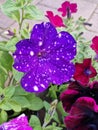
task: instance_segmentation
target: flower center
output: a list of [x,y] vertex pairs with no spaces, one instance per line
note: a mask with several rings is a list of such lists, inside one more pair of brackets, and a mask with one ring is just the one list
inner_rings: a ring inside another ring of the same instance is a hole
[[45,49],[38,52],[38,57],[45,57],[46,55],[46,53]]
[[92,74],[91,70],[87,68],[84,70],[84,72],[88,77],[91,73]]

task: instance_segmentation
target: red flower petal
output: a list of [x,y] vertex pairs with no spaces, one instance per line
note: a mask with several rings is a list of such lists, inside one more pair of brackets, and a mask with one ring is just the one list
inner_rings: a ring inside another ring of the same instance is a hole
[[70,3],[69,1],[65,1],[64,4],[63,2],[60,8],[58,8],[58,11],[62,12],[62,15],[63,17],[67,15],[67,9],[69,8],[71,13],[76,13],[77,11],[77,4],[75,3]]
[[91,113],[92,115],[92,112],[97,112],[98,108],[94,99],[89,97],[81,97],[79,98],[78,98],[74,105],[72,107],[70,111],[70,115],[66,117],[64,121],[68,129],[73,130],[73,129],[76,130],[88,130],[88,123],[85,122],[89,119],[89,116],[86,116]]
[[94,67],[91,66],[90,69],[92,73],[88,76],[91,78],[97,75],[97,73]]
[[76,63],[75,66],[75,73],[73,77],[74,79],[84,85],[85,85],[89,82],[89,78],[91,78],[97,75],[97,73],[95,69],[91,64],[91,58],[86,58],[88,59],[84,59],[83,62],[84,63]]
[[96,36],[92,39],[92,43],[90,47],[98,54],[98,36]]
[[52,11],[46,11],[47,15],[45,16],[48,17],[48,18],[52,24],[56,27],[65,27],[65,26],[62,19],[59,15],[54,15]]
[[84,86],[88,84],[89,80],[89,76],[87,76],[83,74],[77,76],[73,76],[75,77],[73,78],[81,84],[84,85]]
[[78,91],[70,89],[66,90],[63,92],[62,93],[60,96],[61,102],[62,100],[63,107],[66,112],[69,112],[72,106],[75,101],[76,98],[79,93]]
[[83,66],[87,68],[87,67],[91,66],[91,58],[86,58],[88,59],[84,59],[83,62]]
[[[93,111],[97,112],[98,110],[98,106],[96,104],[95,100],[93,98],[89,97],[81,97],[77,99],[75,103],[72,107],[70,111],[70,114],[73,115],[78,115],[84,112],[86,112],[84,108],[88,108],[92,110]],[[80,106],[82,107],[79,107]]]
[[70,5],[70,8],[72,13],[76,13],[77,11],[77,4],[73,3]]

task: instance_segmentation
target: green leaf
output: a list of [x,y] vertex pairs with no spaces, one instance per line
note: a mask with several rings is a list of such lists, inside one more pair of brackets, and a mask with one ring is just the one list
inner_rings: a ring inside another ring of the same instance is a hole
[[68,114],[64,111],[61,100],[57,105],[57,108],[59,112],[60,112],[63,117],[67,115]]
[[14,37],[8,41],[4,48],[9,51],[15,51],[16,47],[15,48],[16,43],[20,40],[16,37]]
[[33,115],[32,115],[29,121],[30,125],[31,126],[35,129],[33,130],[43,130],[41,128],[41,124],[39,118],[37,116]]
[[11,17],[13,19],[19,23],[20,21],[20,14],[19,10],[15,10],[17,11],[13,11]]
[[5,46],[7,42],[5,41],[1,41],[0,44],[0,51],[9,51],[7,50],[6,50]]
[[27,93],[21,86],[17,86],[16,88],[15,86],[15,91],[14,96],[19,96],[20,95],[21,96],[28,95],[28,91]]
[[5,69],[6,68],[3,68],[0,64],[0,87],[2,87],[3,89],[5,81],[7,77],[7,73]]
[[13,86],[8,86],[8,87],[4,89],[4,94],[5,98],[9,99],[10,98],[14,95],[15,89],[15,87]]
[[43,103],[41,99],[38,97],[37,98],[34,94],[30,94],[26,96],[31,105],[30,105],[29,109],[33,110],[37,110],[36,111],[41,109],[43,107]]
[[15,96],[11,99],[17,102],[21,105],[22,108],[29,108],[30,104],[28,100],[27,101],[26,97],[22,96]]
[[[12,99],[8,101],[8,103],[11,108],[12,109],[16,112],[20,112],[21,111],[21,107],[19,103],[14,100],[13,101]],[[21,100],[21,99],[20,98],[20,100]]]
[[0,105],[0,109],[7,111],[11,110],[11,108],[7,100],[5,100],[1,102]]
[[7,0],[4,4],[1,5],[1,9],[3,13],[10,17],[12,16],[12,12],[18,10],[20,7],[19,6],[15,1],[11,0]]
[[0,124],[2,124],[2,123],[7,121],[8,116],[6,111],[2,110],[0,114]]
[[44,101],[43,103],[46,110],[47,112],[51,106],[48,102]]
[[42,15],[43,13],[33,5],[30,5],[24,8],[25,12],[25,14],[24,18],[29,19],[42,20],[44,17],[44,15]]
[[1,66],[7,70],[8,71],[12,70],[13,57],[12,59],[12,57],[8,52],[0,51],[0,66]]
[[23,76],[23,73],[18,71],[13,68],[13,76],[17,82],[21,82],[20,81]]
[[25,39],[29,38],[29,31],[27,29],[23,29],[21,30],[20,30],[22,38]]

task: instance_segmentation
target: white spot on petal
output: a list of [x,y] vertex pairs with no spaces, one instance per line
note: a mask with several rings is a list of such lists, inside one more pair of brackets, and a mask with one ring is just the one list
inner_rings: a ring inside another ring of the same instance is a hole
[[28,67],[29,67],[29,64],[25,65]]
[[30,51],[30,55],[33,56],[34,54],[34,52],[32,51]]
[[37,29],[38,27],[36,24],[35,28]]
[[35,84],[34,89],[36,91],[38,91],[38,88]]
[[50,68],[49,70],[50,74],[52,71]]
[[14,60],[16,57],[16,55],[14,55]]
[[19,54],[22,54],[21,50],[20,52],[19,50]]
[[28,84],[26,82],[24,86],[27,87]]
[[42,46],[43,42],[41,41],[40,40],[38,45],[41,46]]
[[60,39],[62,35],[61,34],[60,32],[58,36],[59,36],[59,37]]
[[73,47],[76,47],[76,45],[73,45]]
[[30,78],[31,78],[31,76],[27,77]]
[[56,59],[57,60],[59,60],[58,56]]
[[20,67],[16,66],[17,69]]
[[40,87],[45,88],[45,85],[43,84],[40,85],[42,86]]

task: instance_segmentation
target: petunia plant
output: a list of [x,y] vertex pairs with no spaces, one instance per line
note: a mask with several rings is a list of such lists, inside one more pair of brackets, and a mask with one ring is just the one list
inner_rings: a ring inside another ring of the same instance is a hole
[[[3,13],[17,22],[18,29],[9,29],[4,32],[9,37],[9,41],[1,41],[0,44],[0,130],[68,130],[97,130],[98,128],[98,65],[98,36],[92,37],[92,41],[88,41],[84,38],[83,34],[86,29],[86,26],[91,26],[91,24],[86,22],[86,18],[80,17],[76,20],[74,18],[74,13],[78,13],[78,7],[77,3],[72,3],[68,1],[63,2],[57,9],[58,14],[56,14],[50,10],[47,10],[44,14],[33,4],[32,0],[6,0],[6,2],[0,6],[1,10]],[[38,20],[38,23],[32,24],[32,27],[27,21],[29,20]]]

